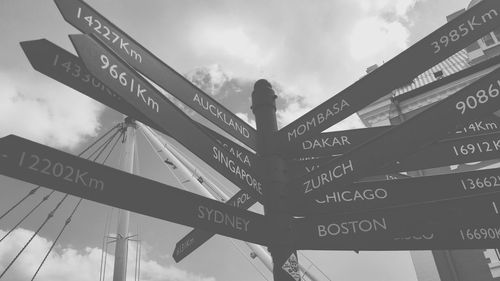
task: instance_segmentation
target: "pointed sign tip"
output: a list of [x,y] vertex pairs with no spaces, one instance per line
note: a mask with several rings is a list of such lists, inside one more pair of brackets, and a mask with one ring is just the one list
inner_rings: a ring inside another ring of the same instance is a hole
[[19,42],[22,49],[31,65],[35,70],[40,71],[43,69],[44,62],[46,58],[45,53],[48,45],[54,45],[53,43],[44,38],[40,39]]

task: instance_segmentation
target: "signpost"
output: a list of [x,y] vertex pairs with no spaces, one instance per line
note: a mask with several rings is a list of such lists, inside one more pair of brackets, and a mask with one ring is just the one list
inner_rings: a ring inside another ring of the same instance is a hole
[[[277,151],[281,153],[283,157],[289,159],[305,157],[324,157],[330,155],[340,155],[345,153],[357,146],[385,132],[395,126],[383,126],[381,127],[375,127],[322,133],[312,138],[308,138],[298,143],[284,143],[277,147]],[[469,122],[455,131],[448,134],[442,141],[461,137],[478,135],[486,133],[500,132],[500,119],[495,116],[491,118],[483,118],[477,121]]]
[[151,124],[151,122],[142,120],[149,120],[142,113],[126,102],[118,95],[110,89],[88,71],[84,64],[79,58],[60,47],[45,39],[26,41],[20,43],[23,50],[34,69],[96,100],[117,111],[132,117],[143,122]]
[[258,201],[262,201],[262,184],[255,171],[247,168],[248,164],[242,162],[231,154],[214,140],[208,136],[184,113],[168,100],[160,98],[160,93],[142,77],[108,50],[104,48],[87,35],[71,35],[70,37],[79,55],[90,72],[95,75],[126,101],[140,111],[158,126],[169,132],[169,135],[176,139],[197,156],[239,187],[253,195]]
[[[497,244],[500,239],[499,217],[500,193],[485,194],[472,197],[428,203],[414,206],[389,208],[337,215],[324,214],[295,220],[293,225],[296,249],[347,250],[394,250],[490,248]],[[425,235],[433,239],[411,239]]]
[[84,2],[79,0],[55,0],[57,7],[66,21],[84,33],[88,34],[92,34],[98,38],[116,54],[128,64],[164,89],[198,113],[249,147],[255,150],[255,129],[201,90],[184,77],[162,61],[124,32]]
[[443,100],[404,123],[404,126],[398,126],[324,165],[324,166],[293,182],[293,188],[301,189],[304,197],[309,197],[321,190],[325,190],[331,187],[342,188],[359,178],[386,166],[391,166],[398,160],[437,140],[458,122],[463,124],[467,120],[474,120],[485,114],[494,113],[500,106],[500,69],[496,69],[472,84]]
[[459,173],[389,180],[383,180],[356,182],[345,188],[333,188],[323,194],[315,196],[312,200],[304,200],[300,190],[290,190],[290,197],[289,209],[297,216],[308,216],[321,213],[339,214],[392,207],[414,205],[438,201],[468,197],[484,194],[490,194],[500,192],[500,168]]
[[[65,20],[86,34],[70,36],[80,58],[43,39],[23,42],[21,46],[35,69],[87,95],[172,137],[234,184],[242,189],[225,204],[79,158],[57,150],[11,135],[0,139],[0,173],[94,201],[196,228],[176,244],[173,260],[180,261],[215,234],[219,234],[267,246],[273,257],[275,281],[300,281],[296,249],[329,250],[403,250],[492,248],[500,241],[499,213],[500,201],[500,168],[427,177],[410,178],[393,173],[460,163],[500,158],[500,121],[489,116],[500,107],[500,67],[400,125],[326,133],[321,132],[396,88],[411,82],[413,78],[500,26],[500,0],[482,1],[366,76],[279,131],[277,127],[275,93],[266,80],[258,80],[252,94],[252,106],[258,130],[254,129],[199,89],[81,0],[54,0]],[[195,122],[185,114],[143,77],[136,70],[236,139],[237,143]],[[258,201],[264,204],[265,216],[244,210]],[[251,148],[256,154],[238,144]]]
[[[374,175],[379,174],[426,169],[456,164],[490,160],[500,158],[500,133],[487,134],[444,140],[429,145],[409,156],[400,160],[393,165],[373,170],[370,174]],[[289,174],[294,176],[305,175],[323,166],[330,161],[336,158],[336,156],[305,160],[294,160],[290,161]]]
[[495,0],[484,0],[477,4],[398,55],[383,65],[310,111],[280,130],[278,135],[280,143],[289,142],[287,143],[299,142],[306,138],[313,137],[328,128],[358,111],[377,99],[410,82],[420,74],[457,52],[467,47],[487,33],[500,25],[500,2]]
[[8,176],[51,188],[66,193],[104,204],[192,227],[198,227],[211,232],[263,245],[267,244],[268,236],[265,232],[267,221],[262,215],[239,209],[232,206],[144,178],[86,160],[16,136],[12,135],[0,139],[0,173]]
[[258,155],[261,157],[261,167],[264,180],[265,191],[264,210],[265,214],[269,221],[269,225],[270,239],[268,249],[271,254],[274,266],[273,271],[274,280],[280,280],[299,281],[297,255],[295,247],[292,240],[292,230],[290,227],[293,221],[293,217],[291,216],[283,198],[286,198],[289,189],[285,172],[285,161],[276,154],[273,150],[276,145],[274,135],[277,131],[276,102],[277,97],[270,83],[265,80],[259,80],[254,85],[254,90],[252,93],[252,110],[255,116],[257,129],[257,137],[256,142]]
[[[79,58],[60,47],[45,39],[26,41],[20,43],[33,68],[42,73],[96,100],[117,111],[122,113],[150,126],[163,133],[169,135],[168,131],[157,125],[147,116],[126,102],[117,94],[104,85],[100,80],[91,75]],[[255,155],[241,146],[200,124],[199,126],[205,133],[216,139],[218,143],[227,149],[227,150],[250,168],[252,162],[255,162]]]
[[[211,238],[215,233],[206,231],[199,229],[194,229],[190,232],[178,242],[176,244],[173,255],[173,259],[177,262],[181,261],[184,258],[200,246]],[[245,191],[240,191],[229,199],[226,204],[244,210],[249,208],[256,203],[256,200],[250,197]]]

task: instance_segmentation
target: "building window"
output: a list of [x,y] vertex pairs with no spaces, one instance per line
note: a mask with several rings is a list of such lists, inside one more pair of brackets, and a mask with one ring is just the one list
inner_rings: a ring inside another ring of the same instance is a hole
[[486,47],[488,47],[495,44],[495,42],[492,36],[490,35],[492,34],[488,34],[482,38],[482,40],[484,43]]
[[493,32],[498,42],[499,41],[500,43],[500,27],[496,29],[493,31]]
[[435,78],[438,79],[443,78],[444,74],[442,70],[439,70],[433,73]]

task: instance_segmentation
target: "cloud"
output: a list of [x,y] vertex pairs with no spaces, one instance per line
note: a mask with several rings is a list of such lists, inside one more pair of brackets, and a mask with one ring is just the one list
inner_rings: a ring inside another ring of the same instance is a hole
[[387,61],[402,51],[409,47],[408,44],[410,33],[407,27],[413,24],[408,14],[417,2],[422,2],[426,0],[373,0],[369,1],[359,0],[354,1],[362,8],[363,14],[352,27],[349,40],[350,44],[350,53],[352,57],[357,60],[368,60],[382,62],[383,60]]
[[362,0],[354,0],[361,7],[363,11],[367,13],[386,14],[393,15],[403,19],[408,20],[408,11],[414,7],[417,2],[422,2],[426,0],[372,0],[368,1]]
[[243,26],[226,25],[225,23],[208,22],[202,22],[200,27],[196,28],[197,32],[195,37],[196,42],[203,42],[203,46],[199,46],[198,52],[209,54],[214,54],[216,53],[239,61],[245,64],[256,67],[260,67],[269,63],[271,56],[268,51],[266,53]]
[[409,31],[398,21],[389,22],[382,18],[378,17],[369,17],[360,20],[356,23],[351,31],[350,41],[350,56],[356,60],[365,60],[370,59],[376,61],[388,60],[408,47]]
[[56,83],[39,82],[35,79],[23,78],[14,78],[10,75],[0,72],[0,115],[0,136],[14,134],[55,147],[73,149],[86,138],[96,136],[100,126],[98,118],[104,109],[102,105],[66,87],[61,86]]
[[214,65],[204,66],[196,68],[184,75],[187,79],[206,93],[213,96],[220,94],[224,84],[228,82],[231,78],[229,74],[224,71],[219,64],[212,64]]
[[[68,280],[77,281],[92,281],[99,280],[99,269],[101,265],[101,249],[88,247],[84,249],[80,250],[69,247],[62,247],[59,245],[51,253],[35,279],[38,281],[64,281]],[[30,280],[52,243],[53,242],[37,235],[23,253],[9,270],[5,276],[6,280],[15,281],[21,281]],[[215,281],[214,277],[205,277],[185,271],[171,265],[163,265],[155,261],[148,258],[147,247],[143,247],[141,253],[142,257],[141,262],[141,281]],[[17,229],[6,239],[0,245],[0,270],[3,271],[7,265],[34,233],[24,229]],[[134,280],[135,252],[136,247],[129,246],[129,261],[127,279]],[[108,254],[107,258],[106,281],[111,281],[112,277],[114,256]],[[0,230],[0,236],[2,236],[7,232]]]

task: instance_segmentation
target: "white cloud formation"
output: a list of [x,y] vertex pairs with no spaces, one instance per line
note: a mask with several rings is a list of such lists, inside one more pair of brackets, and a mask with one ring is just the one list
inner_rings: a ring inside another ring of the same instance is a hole
[[204,91],[204,92],[213,96],[218,94],[225,83],[227,83],[231,78],[230,74],[224,71],[219,64],[212,64],[212,65],[200,67],[188,72],[185,77],[195,85]]
[[407,13],[410,9],[414,7],[417,2],[422,2],[426,0],[372,0],[368,1],[364,0],[355,0],[359,6],[363,9],[364,12],[370,12],[379,14],[382,13],[388,13],[393,14],[404,19],[408,19]]
[[417,2],[426,0],[373,0],[369,1],[359,0],[355,0],[363,10],[363,16],[358,19],[351,30],[349,39],[350,45],[350,55],[356,60],[363,60],[372,63],[379,63],[390,59],[404,50],[409,47],[408,43],[410,35],[407,26],[413,24],[408,16],[408,12],[414,7]]
[[197,42],[203,42],[198,51],[212,54],[217,53],[230,57],[241,62],[252,66],[259,67],[269,63],[271,57],[268,52],[265,52],[260,46],[242,26],[237,26],[215,23],[210,23],[204,22],[200,27],[196,29],[197,32],[193,39]]
[[14,134],[52,146],[63,148],[74,148],[87,137],[95,137],[100,127],[98,118],[103,111],[104,106],[66,87],[57,85],[57,82],[39,82],[35,80],[15,78],[5,73],[0,72],[0,128],[0,136]]
[[379,17],[369,17],[360,20],[355,24],[351,32],[350,41],[350,53],[352,57],[357,60],[365,60],[370,59],[376,61],[388,60],[408,47],[409,31],[398,21],[389,22]]
[[[84,249],[80,250],[68,247],[64,248],[56,245],[56,249],[52,251],[36,278],[37,281],[94,281],[99,280],[99,271],[101,264],[101,249],[88,247]],[[30,280],[52,243],[53,242],[37,235],[23,253],[9,270],[5,276],[5,280],[14,281],[21,281]],[[141,281],[215,281],[214,277],[205,277],[185,271],[171,265],[163,265],[155,261],[148,258],[147,247],[143,247],[141,253],[142,257],[141,262]],[[0,271],[3,271],[8,264],[34,233],[24,229],[17,229],[6,239],[0,245]],[[129,261],[127,279],[134,280],[135,252],[136,246],[129,246]],[[108,253],[107,260],[106,281],[112,281],[113,263],[114,257]],[[2,236],[7,232],[0,230],[0,236]]]

